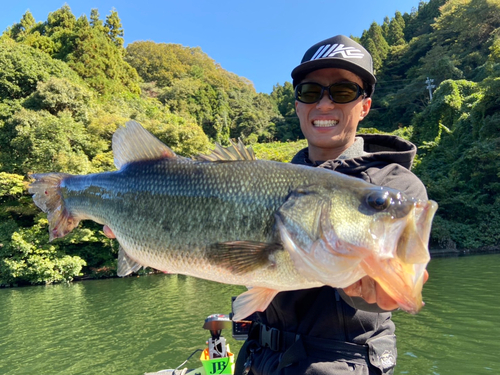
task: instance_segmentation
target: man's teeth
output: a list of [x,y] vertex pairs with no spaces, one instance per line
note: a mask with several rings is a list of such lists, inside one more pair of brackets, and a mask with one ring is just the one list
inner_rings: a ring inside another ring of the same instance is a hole
[[338,124],[338,121],[336,120],[315,120],[314,122],[313,120],[313,125],[317,127],[327,127],[334,126]]

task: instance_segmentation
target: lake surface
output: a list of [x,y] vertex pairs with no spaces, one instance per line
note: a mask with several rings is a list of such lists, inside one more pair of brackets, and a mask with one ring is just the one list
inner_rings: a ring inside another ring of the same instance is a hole
[[[201,328],[205,318],[212,313],[230,313],[230,297],[241,293],[245,288],[214,283],[183,276],[169,275],[88,281],[62,285],[0,289],[0,375],[37,374],[140,374],[178,366],[197,348],[203,349],[209,333]],[[433,259],[429,265],[430,279],[424,288],[425,308],[415,317],[400,311],[394,314],[397,327],[399,359],[395,374],[435,375],[480,374],[500,374],[500,254]],[[242,342],[231,339],[229,331],[225,335],[233,352],[237,352]],[[198,367],[199,353],[185,366]]]

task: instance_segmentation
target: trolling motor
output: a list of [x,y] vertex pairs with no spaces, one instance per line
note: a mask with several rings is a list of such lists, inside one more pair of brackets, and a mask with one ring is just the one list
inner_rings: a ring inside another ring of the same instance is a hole
[[203,326],[203,328],[210,331],[211,337],[207,342],[207,346],[200,357],[205,373],[209,375],[216,374],[234,374],[234,354],[230,352],[229,344],[226,343],[226,339],[221,334],[222,329],[232,329],[232,322],[229,316],[221,314],[214,314],[207,317]]
[[[230,352],[229,344],[226,343],[226,339],[221,334],[222,329],[232,329],[232,322],[228,315],[218,314],[214,314],[207,317],[204,323],[203,328],[211,332],[211,338],[206,342],[207,346],[204,350],[200,349],[195,350],[185,361],[174,369],[168,369],[153,373],[147,373],[144,375],[205,375],[226,374],[230,375],[234,373],[235,359],[234,354]],[[185,368],[181,369],[190,359],[195,353],[202,351],[200,358],[202,366],[195,369],[189,369]]]
[[210,331],[211,337],[208,341],[208,349],[209,359],[221,358],[225,358],[228,354],[226,340],[221,334],[222,329],[232,329],[232,322],[229,316],[221,314],[214,314],[207,317],[203,326],[203,328]]

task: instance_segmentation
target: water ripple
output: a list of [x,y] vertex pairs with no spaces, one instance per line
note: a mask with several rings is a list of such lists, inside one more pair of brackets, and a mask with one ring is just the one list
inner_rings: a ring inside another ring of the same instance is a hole
[[426,305],[418,315],[414,316],[400,312],[393,315],[397,325],[399,361],[395,374],[436,374],[440,375],[473,374],[500,374],[500,366],[497,356],[500,351],[498,318],[500,314],[499,294],[498,287],[500,283],[500,254],[438,259],[433,259],[429,266],[430,279],[424,288],[424,298]]
[[239,294],[243,289],[239,287],[217,284],[182,276],[170,275],[158,275],[147,277],[91,281],[62,285],[6,289],[0,290],[0,338],[0,373],[6,375],[33,374],[142,374],[147,371],[159,370],[180,364],[195,348],[203,348],[209,335],[202,327],[205,317],[214,312],[226,313],[230,312],[230,296]]
[[[189,277],[172,275],[157,275],[146,277],[89,281],[63,285],[0,289],[0,374],[8,375],[31,374],[135,374],[175,367],[184,361],[196,348],[203,348],[209,334],[201,328],[206,317],[213,313],[228,313],[230,309],[230,297],[241,293],[245,288],[214,283]],[[429,266],[430,279],[424,289],[425,308],[416,317],[399,311],[394,316],[397,326],[399,356],[395,374],[427,375],[486,374],[491,375],[500,373],[497,355],[500,351],[498,318],[500,314],[498,286],[500,282],[500,254],[455,258],[433,259]],[[242,344],[229,338],[230,332],[225,333],[235,353]],[[196,357],[188,363],[195,367],[199,364]]]

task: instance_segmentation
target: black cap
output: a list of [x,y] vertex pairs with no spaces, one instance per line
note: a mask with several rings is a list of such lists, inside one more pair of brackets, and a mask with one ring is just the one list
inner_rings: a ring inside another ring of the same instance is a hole
[[364,89],[369,97],[372,95],[375,87],[376,79],[373,72],[373,64],[372,57],[368,51],[362,46],[350,38],[343,35],[337,35],[316,44],[307,50],[300,64],[291,73],[294,88],[309,73],[316,70],[326,68],[338,68],[348,70],[356,74],[365,82],[370,86]]

